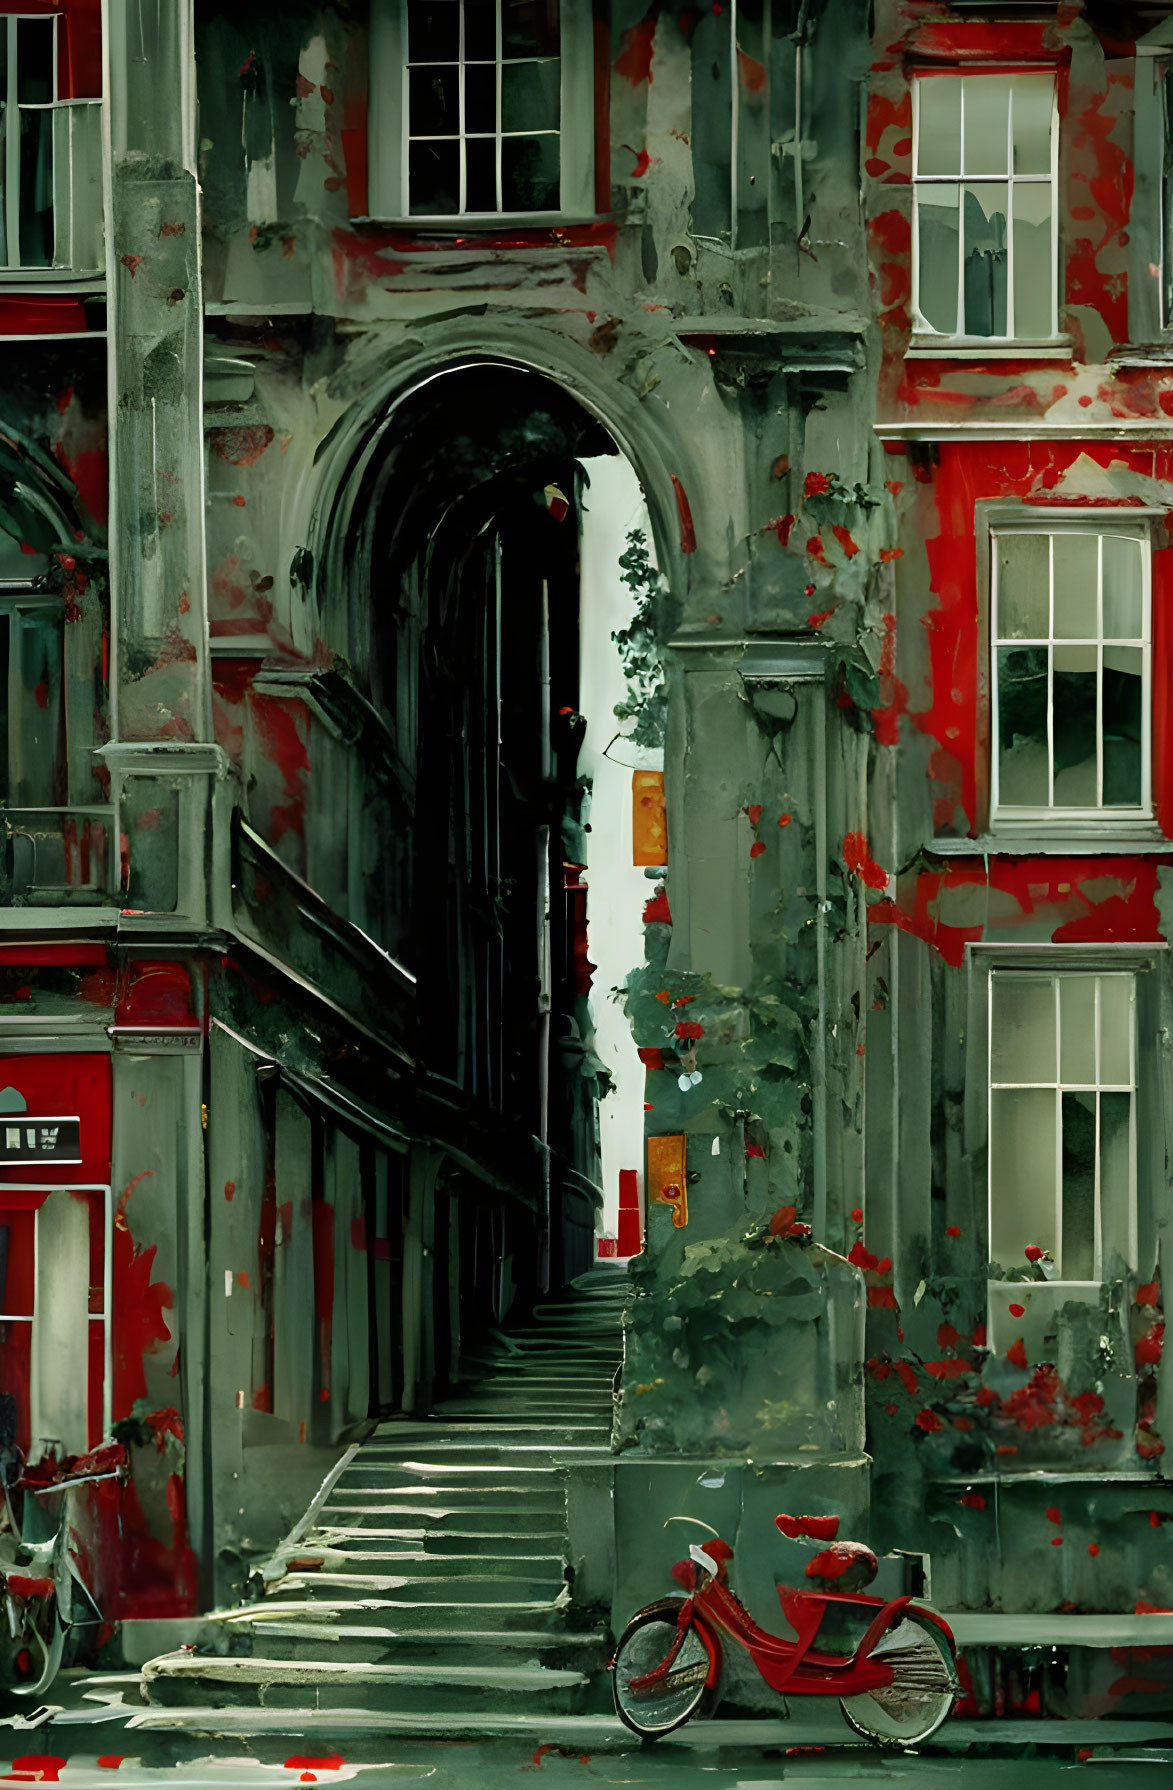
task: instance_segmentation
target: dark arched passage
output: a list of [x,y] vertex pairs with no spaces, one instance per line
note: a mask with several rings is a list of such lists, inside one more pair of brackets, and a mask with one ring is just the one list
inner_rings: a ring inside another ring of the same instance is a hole
[[[348,624],[354,659],[370,667],[370,695],[392,737],[394,782],[370,866],[383,878],[389,946],[416,978],[416,1030],[409,1046],[425,1076],[451,1090],[470,1128],[528,1198],[531,1218],[505,1227],[487,1204],[478,1215],[474,1176],[446,1174],[437,1192],[442,1214],[456,1201],[462,1220],[437,1227],[437,1254],[459,1252],[439,1278],[459,1285],[463,1327],[501,1316],[503,1249],[510,1256],[506,1279],[525,1296],[561,1283],[589,1265],[598,1167],[596,1102],[604,1087],[589,1045],[579,783],[579,522],[585,459],[619,451],[603,427],[548,378],[509,367],[480,363],[439,374],[401,402],[352,495]],[[447,1376],[438,1324],[437,1381]]]

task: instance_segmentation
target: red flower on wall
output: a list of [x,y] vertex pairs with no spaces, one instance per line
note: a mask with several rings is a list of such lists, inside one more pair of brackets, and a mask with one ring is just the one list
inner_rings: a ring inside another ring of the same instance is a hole
[[828,493],[832,486],[832,477],[822,472],[810,472],[805,475],[804,486],[804,494],[808,497],[820,496]]
[[675,1035],[679,1038],[689,1040],[697,1040],[704,1036],[705,1030],[704,1026],[697,1021],[679,1021],[675,1027]]

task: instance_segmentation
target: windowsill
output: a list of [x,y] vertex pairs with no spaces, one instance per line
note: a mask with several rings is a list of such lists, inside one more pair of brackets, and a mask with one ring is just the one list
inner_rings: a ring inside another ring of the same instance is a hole
[[1173,333],[1168,339],[1149,342],[1131,343],[1115,348],[1109,353],[1106,364],[1111,367],[1157,367],[1168,368],[1173,362]]
[[82,293],[104,293],[106,289],[105,272],[100,270],[82,271],[66,268],[4,268],[0,269],[0,289],[33,292],[41,291],[48,287]]
[[429,216],[351,217],[350,224],[423,232],[430,235],[477,236],[527,229],[542,231],[561,228],[582,228],[621,221],[613,214],[572,215],[560,212],[481,214]]
[[936,837],[926,842],[925,850],[934,856],[1059,855],[1127,855],[1131,853],[1173,853],[1173,842],[1152,823],[1142,824],[1133,830],[1117,826],[1110,831],[1101,826],[1082,830],[1074,825],[1061,833],[1042,830],[1038,825],[986,833],[977,837]]
[[946,337],[914,331],[905,359],[1047,359],[1072,360],[1073,346],[1071,337],[1028,338],[1009,340],[1002,338],[968,337]]

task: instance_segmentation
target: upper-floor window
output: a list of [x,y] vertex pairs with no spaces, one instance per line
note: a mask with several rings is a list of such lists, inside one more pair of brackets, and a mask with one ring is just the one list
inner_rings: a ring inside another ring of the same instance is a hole
[[0,18],[0,270],[63,269],[75,274],[104,270],[100,100],[65,97],[60,93],[59,16],[14,14]]
[[996,968],[991,973],[989,1068],[989,1248],[991,1260],[1006,1269],[1024,1269],[1028,1247],[1046,1251],[1053,1277],[1064,1282],[1094,1282],[1136,1259],[1137,1118],[1136,977],[1132,971],[1061,970],[1051,973]]
[[373,215],[419,219],[586,216],[593,208],[593,41],[590,6],[579,0],[376,0],[371,33],[371,136],[370,203]]
[[1023,524],[992,528],[991,679],[991,823],[1008,821],[1143,820],[1151,818],[1150,721],[1151,704],[1150,541],[1145,523],[1085,521],[1040,515]]
[[1044,339],[1054,337],[1056,326],[1056,143],[1054,78],[1049,72],[1015,74],[923,74],[914,83],[914,305],[918,329],[957,339]]

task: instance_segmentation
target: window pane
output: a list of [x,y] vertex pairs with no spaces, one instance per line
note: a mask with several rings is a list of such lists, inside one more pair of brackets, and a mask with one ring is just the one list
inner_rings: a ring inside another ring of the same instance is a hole
[[35,1214],[31,1211],[5,1210],[0,1216],[0,1228],[3,1232],[6,1272],[5,1286],[0,1299],[0,1310],[17,1317],[34,1315],[35,1257]]
[[1051,1089],[995,1089],[991,1096],[990,1151],[990,1252],[992,1259],[1008,1267],[1022,1265],[1026,1246],[1033,1243],[1056,1254],[1056,1092]]
[[63,619],[60,611],[47,610],[39,605],[28,610],[11,609],[8,615],[9,663],[7,693],[8,764],[7,799],[17,805],[53,807],[67,800],[64,771],[64,720],[62,694],[63,643]]
[[1054,260],[1051,219],[1052,196],[1049,184],[1017,184],[1014,190],[1014,237],[1015,335],[1027,337],[1044,337],[1053,335],[1055,326],[1052,286]]
[[1049,582],[1050,536],[1029,534],[1005,534],[996,538],[997,568],[997,637],[1001,639],[1028,638],[1045,640],[1049,634]]
[[1135,980],[1130,976],[1100,976],[1100,1080],[1102,1084],[1132,1084],[1132,997]]
[[961,80],[950,76],[921,78],[918,82],[919,126],[917,173],[925,175],[960,174],[960,104]]
[[495,62],[497,53],[496,34],[496,6],[493,0],[465,0],[464,16],[464,52],[466,60],[487,60]]
[[981,336],[1006,334],[1007,244],[1007,190],[1004,183],[992,183],[966,187],[964,195],[964,276],[965,334]]
[[20,104],[49,104],[54,94],[53,65],[53,23],[51,19],[20,18],[17,22],[17,97]]
[[1057,533],[1053,538],[1055,606],[1054,611],[1054,631],[1056,639],[1096,639],[1098,635],[1097,593],[1098,581],[1098,538],[1092,533]]
[[991,1078],[993,1082],[1052,1082],[1056,1080],[1056,1027],[1054,986],[1051,980],[1024,976],[994,974],[991,1019]]
[[465,71],[465,130],[469,133],[495,133],[497,126],[497,69],[495,64],[467,67]]
[[1008,130],[1008,83],[1004,78],[992,76],[964,77],[964,172],[968,175],[1007,174]]
[[417,4],[413,1],[406,9],[408,25],[408,55],[412,61],[456,61],[459,53],[459,0],[437,0],[431,4]]
[[20,113],[20,249],[22,266],[52,266],[54,255],[53,201],[53,113],[49,110],[33,110]]
[[459,203],[459,143],[455,141],[442,142],[412,142],[409,151],[409,176],[412,214],[427,215],[445,215],[457,213]]
[[504,210],[557,210],[560,199],[560,137],[556,134],[542,136],[505,138],[502,144],[503,206]]
[[919,309],[926,325],[945,334],[957,334],[959,225],[960,189],[953,184],[919,187],[917,195],[919,233],[918,252]]
[[1063,1219],[1059,1274],[1062,1279],[1090,1280],[1094,1273],[1094,1236],[1096,1149],[1096,1094],[1091,1092],[1062,1094],[1062,1207]]
[[506,58],[557,55],[559,51],[558,6],[555,0],[504,0],[502,7],[502,27],[503,53]]
[[1046,648],[999,649],[998,656],[999,799],[1003,804],[1045,806],[1050,802],[1047,737],[1048,687]]
[[1106,806],[1138,806],[1142,799],[1142,713],[1143,649],[1107,646],[1104,650],[1103,690],[1104,774],[1103,800]]
[[1021,174],[1049,174],[1051,167],[1050,131],[1054,88],[1053,78],[1048,74],[1030,74],[1012,77],[1009,84],[1013,95],[1012,126],[1014,162],[1014,172]]
[[471,138],[466,141],[466,192],[465,209],[470,212],[495,212],[497,208],[496,179],[496,139],[491,138]]
[[560,89],[561,65],[559,59],[549,61],[518,63],[504,67],[502,73],[502,130],[507,132],[557,130],[560,119]]
[[412,136],[445,136],[459,134],[459,75],[456,67],[425,66],[412,68],[409,75],[410,115],[409,129]]
[[1098,806],[1097,771],[1097,649],[1093,646],[1070,646],[1054,648],[1053,701],[1054,806]]
[[1140,639],[1142,627],[1142,545],[1140,540],[1107,534],[1103,539],[1103,626],[1105,638]]
[[1107,1091],[1100,1095],[1100,1200],[1103,1270],[1110,1275],[1129,1259],[1131,1251],[1130,1220],[1133,1192],[1132,1094]]
[[1068,975],[1059,977],[1061,1050],[1061,1079],[1067,1083],[1085,1083],[1094,1085],[1096,1081],[1096,1020],[1095,1016],[1096,978],[1092,975]]

